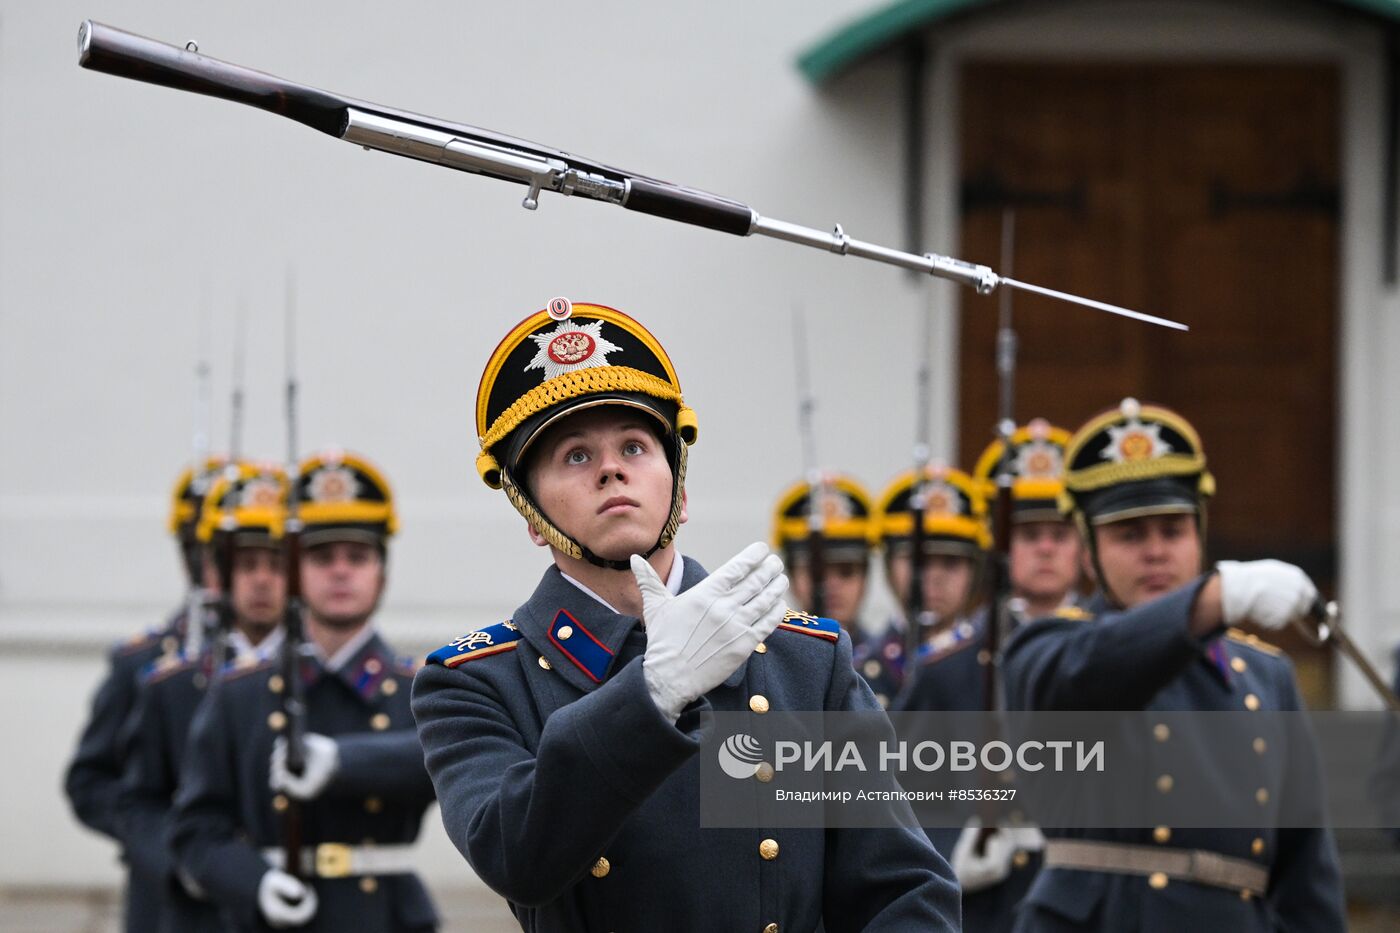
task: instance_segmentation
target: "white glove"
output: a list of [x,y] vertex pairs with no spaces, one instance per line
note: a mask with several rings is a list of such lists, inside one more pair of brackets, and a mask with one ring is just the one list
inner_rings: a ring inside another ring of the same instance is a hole
[[304,736],[305,766],[301,775],[294,775],[286,768],[287,746],[285,736],[280,736],[276,739],[271,757],[269,784],[272,790],[283,792],[299,800],[311,800],[320,795],[339,768],[338,746],[334,739],[320,734],[309,733]]
[[287,872],[272,867],[261,877],[258,889],[258,903],[260,911],[269,925],[278,929],[303,925],[310,921],[317,911],[318,902],[315,890]]
[[1005,880],[1011,873],[1013,857],[1017,849],[1016,839],[1011,832],[995,828],[988,834],[981,855],[976,852],[977,841],[981,831],[980,822],[973,818],[962,830],[952,854],[951,865],[964,892],[971,893],[991,887]]
[[1268,629],[1279,629],[1294,619],[1304,617],[1317,599],[1318,593],[1314,584],[1300,568],[1277,560],[1268,559],[1245,562],[1221,561],[1216,565],[1220,580],[1222,614],[1227,625],[1248,621]]
[[699,584],[678,596],[673,596],[648,563],[636,554],[630,561],[642,595],[647,642],[642,668],[649,693],[664,717],[674,722],[686,705],[714,689],[743,664],[756,646],[774,630],[785,614],[782,599],[789,585],[781,561],[764,543],[751,544]]

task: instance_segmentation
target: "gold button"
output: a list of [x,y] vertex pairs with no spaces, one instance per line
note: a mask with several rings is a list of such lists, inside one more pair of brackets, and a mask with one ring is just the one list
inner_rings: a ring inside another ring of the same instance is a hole
[[1160,890],[1165,888],[1168,884],[1169,879],[1165,873],[1159,872],[1154,872],[1149,876],[1148,883],[1153,889]]
[[1160,775],[1156,782],[1156,786],[1159,792],[1164,794],[1168,793],[1173,789],[1174,783],[1172,776],[1168,774]]
[[609,860],[605,857],[599,857],[595,862],[591,869],[591,873],[593,877],[601,879],[609,874],[611,867]]
[[868,679],[879,675],[881,668],[877,660],[872,659],[866,661],[863,667],[863,672]]
[[379,658],[371,658],[365,662],[365,670],[369,671],[372,674],[377,674],[384,669],[384,665],[379,663]]
[[1244,673],[1247,669],[1247,665],[1244,659],[1240,657],[1233,657],[1230,663],[1231,669],[1237,673]]
[[167,636],[162,639],[161,645],[164,652],[169,653],[175,652],[179,647],[179,642],[177,638],[173,636]]
[[547,658],[541,655],[538,659],[538,664],[540,668],[547,671],[552,669],[552,664]]
[[1015,869],[1023,869],[1029,864],[1030,858],[1028,853],[1022,850],[1016,852],[1013,856],[1012,863]]
[[759,848],[759,853],[762,859],[770,861],[776,859],[779,853],[779,845],[776,840],[769,838],[761,841]]
[[767,653],[768,649],[765,643],[760,642],[754,649],[755,653],[763,654]]
[[284,811],[288,808],[289,802],[287,797],[282,794],[276,794],[272,800],[272,806],[275,811],[280,812]]
[[1239,891],[1241,900],[1247,902],[1252,900],[1253,895],[1251,891],[1247,889],[1242,889]]
[[280,694],[284,688],[284,681],[281,675],[273,674],[268,681],[268,689],[275,694]]
[[754,776],[759,782],[766,783],[771,782],[775,774],[773,766],[767,762],[762,762],[756,767]]
[[763,928],[763,933],[779,933],[779,925],[776,923],[770,923]]
[[385,713],[377,713],[371,718],[370,723],[371,728],[377,731],[383,731],[388,729],[390,725],[390,717]]
[[1256,737],[1253,741],[1253,748],[1256,753],[1263,756],[1267,750],[1267,743],[1263,737]]
[[556,638],[561,641],[569,639],[573,635],[573,630],[571,626],[565,625],[559,628],[556,633]]
[[1166,742],[1170,736],[1170,728],[1164,723],[1158,723],[1153,728],[1153,735],[1157,742]]
[[760,694],[756,694],[750,698],[749,705],[751,710],[755,713],[762,714],[767,712],[770,708],[768,699]]
[[369,894],[376,893],[378,886],[377,880],[374,877],[366,876],[360,879],[359,884],[360,890],[364,893]]
[[383,808],[383,804],[381,799],[377,797],[367,797],[364,802],[364,807],[365,811],[371,814],[376,814],[381,812]]
[[1259,856],[1263,854],[1265,850],[1265,841],[1261,838],[1256,837],[1252,842],[1251,847],[1252,855]]
[[269,728],[275,731],[280,731],[286,727],[286,716],[281,710],[275,710],[269,714],[267,721]]
[[1260,700],[1255,694],[1251,693],[1246,695],[1244,702],[1245,707],[1251,711],[1257,711],[1260,707]]
[[392,679],[385,679],[381,685],[381,692],[387,696],[392,696],[396,694],[398,689],[398,684],[396,680]]
[[1154,829],[1153,834],[1154,841],[1160,844],[1166,844],[1170,840],[1172,833],[1171,828],[1164,826],[1159,826]]
[[991,658],[990,654],[987,650],[983,649],[977,653],[977,660],[980,665],[984,666],[988,664]]
[[880,706],[887,709],[890,701],[888,696],[883,693],[876,693],[875,697]]
[[1260,787],[1256,792],[1255,796],[1257,801],[1260,806],[1263,806],[1267,804],[1269,799],[1269,791],[1265,788]]

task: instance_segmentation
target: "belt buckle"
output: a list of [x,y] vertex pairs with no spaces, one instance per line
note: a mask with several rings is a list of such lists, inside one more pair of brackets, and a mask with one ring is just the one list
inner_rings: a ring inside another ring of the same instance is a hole
[[340,843],[324,843],[316,846],[315,855],[316,873],[318,877],[330,879],[348,877],[351,873],[351,846]]

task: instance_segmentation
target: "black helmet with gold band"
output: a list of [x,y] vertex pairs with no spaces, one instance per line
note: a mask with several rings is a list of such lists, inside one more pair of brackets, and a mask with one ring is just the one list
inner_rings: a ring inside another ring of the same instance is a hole
[[211,543],[216,535],[232,535],[232,544],[237,547],[277,547],[286,515],[286,499],[289,486],[283,467],[276,464],[244,461],[231,468],[226,467],[212,485],[200,514],[197,532],[198,539],[205,544]]
[[[821,533],[824,560],[864,562],[869,555],[872,527],[872,501],[867,491],[851,477],[838,474],[823,478],[819,499],[822,509]],[[806,554],[811,534],[812,499],[810,483],[803,481],[790,487],[782,494],[775,509],[773,529],[773,547],[789,562]]]
[[226,465],[226,458],[219,456],[208,456],[197,473],[193,466],[186,467],[178,477],[172,492],[170,513],[167,522],[167,529],[171,534],[183,539],[196,539],[200,515],[201,504]]
[[1206,468],[1205,452],[1195,429],[1182,416],[1167,408],[1125,398],[1120,405],[1091,419],[1074,434],[1065,450],[1065,489],[1061,497],[1061,510],[1074,515],[1084,531],[1089,527],[1146,515],[1181,513],[1197,513],[1204,532],[1205,502],[1214,492],[1214,480]]
[[363,456],[338,449],[329,449],[312,454],[300,463],[297,480],[297,516],[302,523],[301,546],[306,549],[330,542],[349,541],[373,545],[383,550],[389,537],[396,533],[398,524],[391,488],[380,470]]
[[[979,558],[991,545],[984,493],[981,484],[964,472],[946,467],[929,467],[926,473],[923,527],[926,534],[924,548],[925,554],[942,554]],[[897,477],[884,492],[877,508],[875,535],[889,555],[910,548],[914,527],[911,499],[914,489],[915,474],[911,469]]]
[[1011,474],[1011,522],[1022,523],[1065,520],[1059,508],[1059,498],[1064,488],[1063,477],[1065,447],[1070,439],[1069,431],[1053,426],[1044,419],[1036,419],[1016,429],[1011,436],[1009,457],[1005,455],[1006,445],[1001,438],[995,440],[984,450],[972,474],[982,484],[985,496],[989,502],[997,495],[997,478],[1005,466]]
[[630,317],[614,308],[557,298],[513,328],[492,353],[481,378],[476,404],[476,426],[481,448],[477,461],[478,473],[491,488],[503,488],[512,504],[552,546],[571,556],[611,569],[629,569],[627,562],[603,559],[564,533],[539,508],[524,480],[530,447],[544,429],[572,412],[603,405],[625,406],[644,412],[657,420],[673,475],[672,508],[649,555],[671,543],[682,514],[687,448],[698,437],[695,413],[685,405],[677,376],[664,349],[651,333]]

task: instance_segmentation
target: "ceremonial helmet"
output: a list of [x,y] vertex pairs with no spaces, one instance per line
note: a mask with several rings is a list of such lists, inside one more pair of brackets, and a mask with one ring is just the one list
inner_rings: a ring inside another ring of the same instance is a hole
[[200,565],[198,529],[202,504],[227,461],[223,456],[209,456],[200,464],[197,471],[194,466],[187,466],[178,477],[172,492],[170,509],[166,528],[179,542],[188,579],[197,583],[201,574]]
[[170,533],[182,539],[193,539],[197,537],[197,527],[199,523],[201,504],[226,464],[225,457],[211,455],[205,459],[197,473],[193,466],[187,466],[178,477],[172,492],[167,528]]
[[613,308],[558,298],[514,327],[491,354],[480,381],[476,407],[476,426],[481,449],[476,461],[479,474],[490,487],[503,489],[511,503],[553,548],[605,568],[628,569],[629,563],[601,558],[563,532],[537,505],[522,473],[530,447],[542,431],[571,413],[598,406],[626,406],[656,419],[674,478],[670,513],[648,555],[670,544],[680,523],[688,448],[697,438],[696,414],[685,405],[677,376],[661,343],[637,321]]
[[[982,484],[964,472],[943,466],[926,467],[924,484],[925,500],[923,521],[925,554],[940,554],[978,558],[992,545]],[[884,492],[878,504],[874,532],[889,556],[911,547],[914,528],[912,497],[915,490],[915,472],[911,470],[897,476]]]
[[1053,426],[1045,419],[1035,419],[1012,432],[1009,451],[1002,438],[997,438],[984,450],[973,472],[989,503],[998,495],[997,480],[1004,468],[1011,474],[1011,519],[1012,523],[1057,522],[1065,519],[1059,508],[1059,499],[1064,487],[1063,476],[1066,446],[1070,439],[1069,431]]
[[1206,501],[1215,491],[1214,479],[1206,468],[1205,452],[1195,429],[1179,414],[1163,406],[1141,404],[1134,398],[1124,398],[1120,405],[1092,418],[1075,433],[1066,446],[1064,486],[1060,499],[1061,512],[1072,515],[1092,547],[1090,527],[1136,517],[1160,514],[1196,514],[1204,541]]
[[221,471],[210,489],[200,514],[197,532],[198,540],[205,544],[213,542],[216,535],[231,535],[234,547],[277,547],[285,518],[286,497],[289,486],[284,469],[278,464],[244,461]]
[[398,523],[391,488],[378,468],[358,454],[332,448],[312,454],[300,463],[296,480],[296,514],[302,525],[301,546],[306,549],[330,542],[349,541],[374,545],[383,553],[389,538],[397,532]]
[[[821,534],[824,558],[831,561],[864,562],[868,556],[872,529],[872,503],[868,492],[850,476],[837,474],[823,477],[819,497],[822,510]],[[773,518],[773,546],[790,564],[796,558],[805,556],[810,542],[813,505],[810,483],[801,481],[788,488],[779,499]]]

